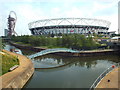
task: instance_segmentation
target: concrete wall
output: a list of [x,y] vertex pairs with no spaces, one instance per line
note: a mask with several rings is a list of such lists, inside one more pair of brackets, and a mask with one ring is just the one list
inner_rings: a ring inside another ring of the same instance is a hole
[[72,56],[78,57],[91,56],[100,55],[98,56],[103,55],[109,55],[113,54],[117,55],[118,53],[118,51],[110,50],[101,50],[99,51],[92,51],[86,52],[82,51],[79,53],[75,53],[65,52],[61,52],[55,53],[55,54],[67,56],[71,56],[74,57]]
[[19,62],[19,67],[12,71],[5,74],[0,77],[1,79],[2,77],[2,88],[10,88],[11,89],[16,88],[20,89],[21,88],[25,85],[32,75],[33,75],[34,71],[33,63],[30,61],[32,60],[30,60],[26,57],[25,56],[14,53],[4,50],[3,51],[8,53],[9,53],[9,54],[18,56]]

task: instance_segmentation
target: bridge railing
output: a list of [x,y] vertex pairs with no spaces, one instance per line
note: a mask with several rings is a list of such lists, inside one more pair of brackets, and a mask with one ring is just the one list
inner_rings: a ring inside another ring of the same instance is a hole
[[100,84],[100,82],[103,78],[104,77],[110,72],[114,69],[120,66],[120,63],[115,64],[115,67],[112,67],[112,66],[105,70],[95,81],[92,85],[89,90],[94,90],[98,84],[99,82]]
[[64,48],[57,48],[53,49],[47,49],[39,52],[29,56],[27,57],[32,58],[43,55],[50,53],[59,52],[70,52],[79,53],[80,51],[70,49]]

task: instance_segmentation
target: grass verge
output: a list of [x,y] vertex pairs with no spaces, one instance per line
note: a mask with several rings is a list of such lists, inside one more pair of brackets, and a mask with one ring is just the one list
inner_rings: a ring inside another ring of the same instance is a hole
[[0,54],[2,57],[2,75],[8,72],[9,72],[9,70],[12,66],[17,65],[19,65],[19,62],[17,57],[4,52],[1,52],[0,50]]

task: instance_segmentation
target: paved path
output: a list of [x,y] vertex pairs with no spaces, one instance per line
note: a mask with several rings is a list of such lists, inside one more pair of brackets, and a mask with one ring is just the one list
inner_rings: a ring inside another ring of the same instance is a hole
[[[113,71],[107,74],[107,76],[104,77],[98,85],[96,88],[99,88],[98,90],[102,90],[102,88],[117,88],[112,90],[119,90],[118,88],[120,88],[120,76],[119,76],[120,75],[120,67],[115,69]],[[110,82],[107,81],[110,80]],[[100,88],[101,88],[101,89]],[[96,90],[97,90],[97,89]],[[111,90],[111,89],[110,90]]]

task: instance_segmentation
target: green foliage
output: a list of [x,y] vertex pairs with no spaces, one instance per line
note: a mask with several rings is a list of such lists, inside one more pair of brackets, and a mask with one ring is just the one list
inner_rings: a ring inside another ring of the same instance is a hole
[[18,59],[17,57],[13,56],[3,52],[5,54],[0,54],[2,57],[2,75],[8,72],[8,71],[12,66],[17,65],[19,64]]
[[12,41],[26,43],[24,44],[29,44],[33,46],[40,46],[38,47],[43,46],[47,46],[48,48],[57,47],[63,47],[77,49],[96,49],[98,45],[94,40],[93,42],[93,38],[89,36],[90,37],[85,37],[84,35],[76,34],[64,34],[63,33],[62,38],[58,37],[54,38],[55,37],[51,37],[47,36],[49,37],[43,36],[27,36],[29,35],[25,36],[20,36],[12,38]]

